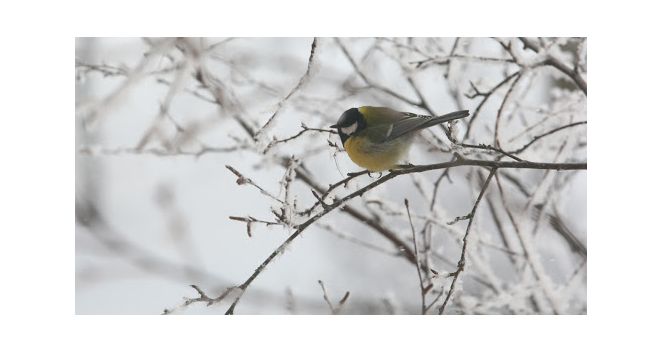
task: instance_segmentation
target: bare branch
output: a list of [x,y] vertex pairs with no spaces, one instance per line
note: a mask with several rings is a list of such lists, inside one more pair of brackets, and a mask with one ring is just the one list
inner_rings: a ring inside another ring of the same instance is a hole
[[467,61],[473,61],[489,63],[516,63],[513,59],[493,57],[487,57],[477,56],[458,54],[450,54],[452,55],[430,58],[426,59],[417,61],[412,61],[408,63],[415,65],[416,70],[432,64],[444,66],[449,66],[453,59],[457,59]]
[[349,54],[348,49],[344,46],[340,40],[336,38],[336,42],[344,54],[350,62],[355,71],[368,86],[375,89],[380,91],[407,103],[414,106],[422,107],[422,102],[417,102],[410,99],[400,94],[395,92],[390,89],[379,84],[370,79],[365,75],[351,55]]
[[225,167],[237,176],[236,184],[241,185],[248,184],[258,189],[261,193],[278,202],[281,204],[284,204],[284,202],[258,185],[253,181],[251,179],[244,176],[239,172],[231,166],[227,165]]
[[269,127],[269,125],[273,122],[280,111],[282,107],[289,99],[292,96],[299,90],[310,76],[313,60],[315,55],[315,51],[317,46],[317,38],[314,38],[311,46],[310,55],[308,61],[307,68],[303,76],[301,77],[296,85],[285,97],[284,99],[279,102],[274,113],[272,115],[262,127],[256,132],[254,136],[255,140],[259,137],[262,132]]
[[[582,90],[585,95],[587,95],[587,84],[586,82],[578,71],[578,66],[571,68],[562,62],[557,58],[553,56],[549,55],[547,59],[544,62],[544,64],[554,67],[572,79],[578,87]],[[540,46],[536,43],[524,37],[520,37],[521,42],[523,42],[524,48],[529,48],[537,53],[541,50]]]
[[[430,203],[430,211],[433,211],[435,205],[439,187],[441,182],[444,178],[447,178],[450,183],[452,183],[452,179],[450,177],[449,172],[450,168],[449,168],[447,169],[446,169],[442,172],[434,183],[434,186]],[[456,157],[452,159],[456,161]]]
[[473,114],[471,119],[468,122],[465,138],[469,138],[472,127],[477,119],[481,110],[490,97],[500,88],[512,79],[521,75],[521,71],[517,71],[507,76],[499,83],[489,90],[483,93],[480,93],[480,96],[484,96],[484,98],[478,105]]
[[[558,314],[558,307],[554,305],[554,301],[551,296],[552,293],[546,288],[542,281],[544,279],[543,274],[543,267],[532,257],[533,253],[532,249],[526,237],[528,235],[521,231],[517,222],[508,205],[504,190],[497,174],[496,176],[496,180],[502,204],[518,238],[525,257],[531,269],[536,280],[540,282],[544,294],[551,304],[552,310],[554,314]],[[540,307],[534,307],[537,309]]]
[[520,162],[528,162],[516,156],[497,147],[491,145],[481,144],[475,145],[464,143],[458,143],[457,145],[462,147],[469,148],[487,150],[494,151]]
[[470,219],[463,239],[463,244],[461,253],[460,258],[457,264],[457,270],[450,275],[453,277],[450,288],[447,294],[443,303],[439,309],[439,314],[443,314],[447,304],[454,290],[455,286],[460,274],[464,270],[465,264],[465,259],[468,241],[468,236],[470,232],[477,208],[493,176],[496,172],[497,168],[493,167],[495,168],[491,168],[490,172],[485,182],[471,211],[468,215]]
[[411,228],[413,240],[414,247],[414,251],[416,263],[416,270],[418,275],[421,294],[421,314],[425,314],[426,306],[425,297],[429,290],[434,285],[430,284],[425,288],[424,282],[421,271],[420,262],[418,255],[419,252],[418,249],[416,236],[410,213],[408,199],[405,199],[404,203],[407,211],[409,221]]
[[197,151],[189,151],[178,149],[167,150],[162,148],[147,148],[139,149],[135,147],[101,148],[95,148],[88,146],[83,146],[78,150],[81,155],[87,155],[91,156],[102,155],[106,155],[110,156],[131,154],[134,155],[142,155],[147,154],[160,157],[175,156],[192,156],[198,158],[206,154],[210,154],[225,153],[247,149],[247,145],[236,145],[238,146],[222,147],[217,147],[203,146]]
[[[578,170],[587,168],[587,163],[557,163],[553,164],[543,163],[519,162],[504,162],[463,159],[457,161],[421,166],[414,166],[402,169],[392,170],[388,174],[360,189],[346,196],[330,205],[321,212],[303,223],[297,226],[297,230],[284,241],[277,249],[273,251],[244,283],[239,286],[242,292],[236,299],[225,314],[232,314],[243,293],[270,263],[279,254],[309,226],[316,221],[350,200],[365,193],[389,180],[401,175],[459,166],[477,166],[492,167],[493,169],[502,168],[552,169],[553,170]],[[472,217],[469,223],[469,228],[472,221]]]
[[265,153],[271,148],[277,144],[281,143],[285,143],[295,139],[308,132],[319,132],[333,134],[337,134],[336,130],[329,129],[315,128],[311,128],[302,123],[301,126],[302,130],[296,134],[290,137],[283,139],[279,139],[281,140],[276,139],[272,140],[266,147],[263,152]]
[[318,282],[321,287],[323,293],[323,297],[327,304],[328,304],[332,314],[339,314],[340,311],[348,299],[350,295],[350,291],[346,291],[346,292],[340,301],[339,300],[338,306],[333,306],[333,305],[328,296],[326,289],[322,280],[318,280]]
[[318,201],[310,208],[300,213],[301,214],[309,216],[315,209],[316,207],[320,205],[324,207],[327,206],[323,201],[331,194],[333,190],[341,186],[347,187],[349,182],[355,178],[370,173],[366,170],[358,172],[347,174],[347,177],[333,184],[329,185],[328,189],[320,196],[316,192],[312,192],[315,197]]
[[495,121],[494,134],[494,139],[493,143],[496,147],[500,147],[499,133],[501,117],[504,110],[507,104],[509,99],[517,84],[523,75],[522,73],[517,75],[507,91],[504,97],[497,113]]
[[339,238],[373,251],[390,256],[401,256],[401,253],[398,251],[391,251],[362,240],[350,235],[348,235],[338,230],[333,226],[323,223],[316,222],[316,225]]
[[245,222],[247,227],[247,233],[249,237],[252,237],[252,224],[255,223],[259,223],[267,225],[265,226],[278,225],[286,225],[288,224],[284,222],[279,219],[277,222],[266,221],[257,219],[251,216],[245,217],[233,216],[229,216],[229,219],[232,220],[236,221]]
[[516,150],[511,152],[511,154],[518,154],[522,152],[535,143],[539,140],[547,136],[555,133],[564,129],[576,126],[581,125],[587,124],[587,121],[582,121],[578,122],[572,123],[556,128],[555,128],[547,132],[540,135],[534,136],[532,140],[527,143],[520,148]]
[[172,309],[164,309],[162,314],[166,315],[171,314],[177,310],[198,302],[205,302],[207,306],[220,302],[232,292],[236,287],[230,287],[224,290],[218,297],[214,298],[209,297],[203,290],[196,285],[191,285],[191,287],[196,290],[200,297],[194,298],[185,298],[183,305],[176,307]]

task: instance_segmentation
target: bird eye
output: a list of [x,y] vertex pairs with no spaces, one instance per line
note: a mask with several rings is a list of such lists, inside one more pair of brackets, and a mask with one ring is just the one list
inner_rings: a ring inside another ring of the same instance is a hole
[[356,131],[357,127],[357,123],[355,121],[354,123],[347,127],[345,127],[341,128],[341,132],[347,135],[350,135]]

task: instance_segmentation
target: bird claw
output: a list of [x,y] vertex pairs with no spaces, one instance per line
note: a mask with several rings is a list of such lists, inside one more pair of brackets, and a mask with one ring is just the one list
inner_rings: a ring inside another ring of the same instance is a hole
[[[367,173],[370,178],[375,178],[372,175],[372,174],[369,170]],[[379,173],[378,177],[376,177],[377,179],[382,177],[382,172],[377,172]]]

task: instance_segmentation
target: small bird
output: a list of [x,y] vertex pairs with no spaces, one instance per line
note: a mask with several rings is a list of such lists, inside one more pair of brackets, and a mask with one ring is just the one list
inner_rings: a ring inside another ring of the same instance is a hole
[[390,169],[397,165],[399,161],[406,157],[416,132],[423,129],[445,122],[469,116],[469,110],[464,110],[453,112],[440,116],[430,116],[398,111],[384,107],[363,106],[358,108],[351,108],[345,111],[334,125],[329,128],[336,128],[346,151],[353,162],[371,172],[378,172]]

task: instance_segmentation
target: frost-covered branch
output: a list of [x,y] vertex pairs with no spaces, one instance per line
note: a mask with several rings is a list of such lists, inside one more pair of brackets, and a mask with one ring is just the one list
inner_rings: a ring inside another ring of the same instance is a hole
[[[491,167],[494,171],[499,168],[513,168],[536,169],[561,170],[582,170],[587,169],[587,163],[543,163],[521,162],[506,162],[463,159],[455,161],[421,166],[413,166],[402,169],[392,170],[386,175],[358,190],[326,206],[323,211],[316,214],[311,218],[299,225],[296,225],[297,230],[291,235],[259,265],[252,275],[243,283],[237,287],[242,291],[227,311],[226,314],[232,314],[242,295],[250,285],[273,260],[277,255],[281,253],[310,225],[352,199],[363,194],[393,178],[403,175],[453,167],[468,166],[474,166]],[[413,258],[415,261],[415,253]],[[472,223],[472,217],[470,223]]]
[[[543,63],[550,66],[554,67],[572,79],[581,90],[587,95],[587,83],[578,71],[579,67],[577,64],[575,67],[571,68],[562,62],[556,57],[550,54]],[[540,52],[541,48],[538,44],[527,38],[522,37],[519,38],[524,45],[524,48],[529,48],[537,53]]]

